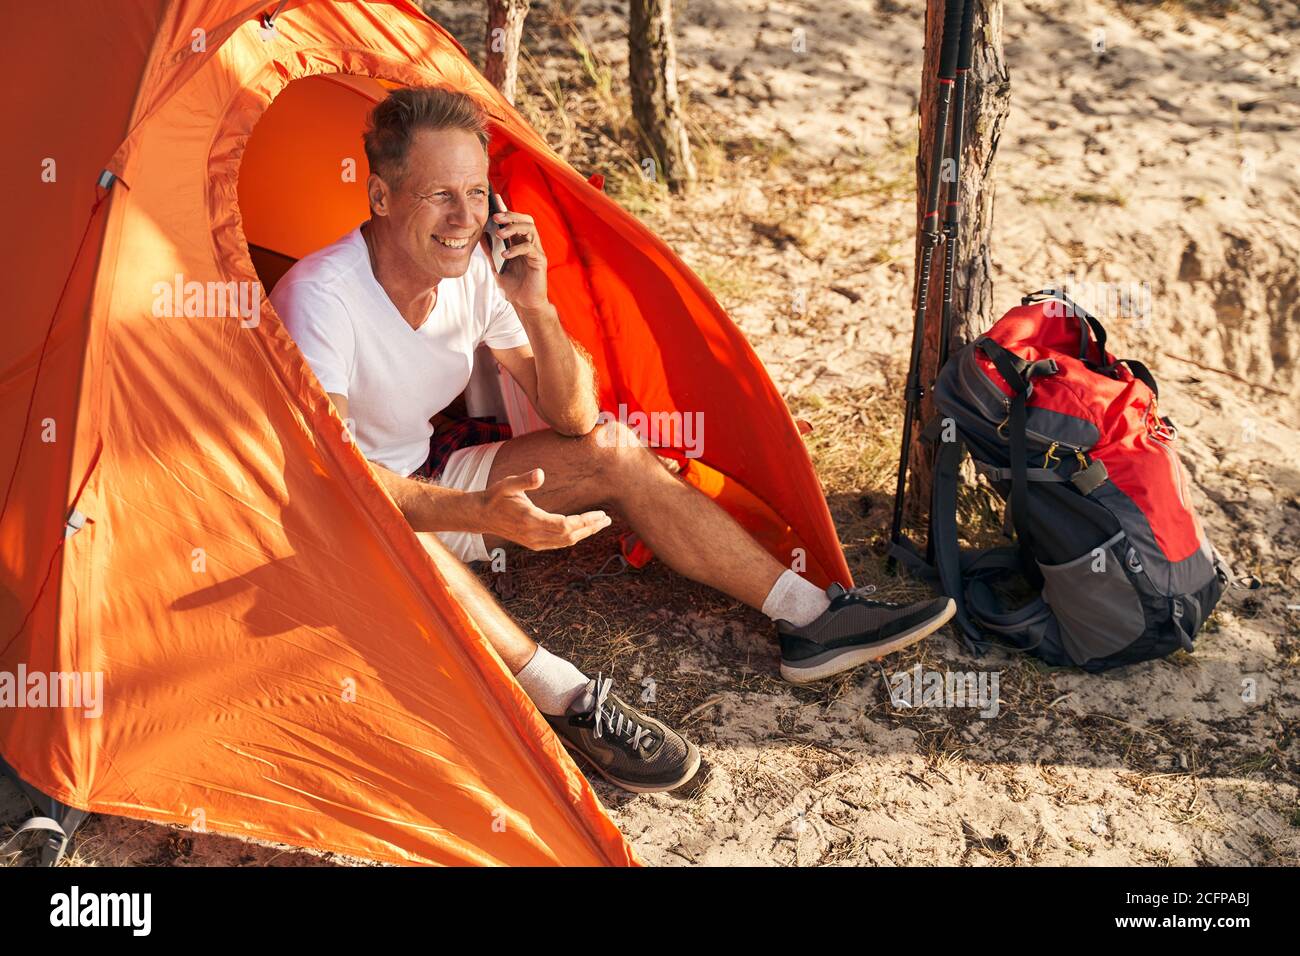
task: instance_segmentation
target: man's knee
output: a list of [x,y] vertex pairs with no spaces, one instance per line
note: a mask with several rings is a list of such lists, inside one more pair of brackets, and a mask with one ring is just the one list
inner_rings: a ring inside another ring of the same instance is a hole
[[604,479],[623,481],[634,480],[642,470],[655,466],[654,456],[638,433],[622,422],[612,419],[599,424],[588,434],[578,439],[582,444],[583,451],[595,464],[597,473]]

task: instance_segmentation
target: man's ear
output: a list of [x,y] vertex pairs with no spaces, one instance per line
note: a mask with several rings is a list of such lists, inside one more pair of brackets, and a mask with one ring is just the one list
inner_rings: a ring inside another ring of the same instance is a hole
[[367,180],[367,191],[369,203],[372,213],[376,215],[386,216],[390,213],[389,204],[390,195],[388,184],[377,174],[371,173]]

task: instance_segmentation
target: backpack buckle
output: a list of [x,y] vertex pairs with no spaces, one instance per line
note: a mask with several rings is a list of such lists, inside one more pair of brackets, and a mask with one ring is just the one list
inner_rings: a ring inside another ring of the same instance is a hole
[[1172,442],[1177,438],[1178,430],[1172,421],[1166,416],[1158,416],[1157,411],[1157,403],[1154,399],[1147,408],[1144,417],[1144,423],[1149,434],[1156,438],[1166,442]]

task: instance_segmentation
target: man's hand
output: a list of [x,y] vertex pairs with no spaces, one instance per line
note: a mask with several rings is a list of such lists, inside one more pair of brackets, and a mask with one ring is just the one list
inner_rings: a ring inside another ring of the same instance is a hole
[[505,298],[520,313],[534,313],[549,307],[546,283],[547,263],[533,219],[527,214],[508,211],[492,215],[498,226],[498,236],[503,240],[516,238],[516,244],[507,246],[504,255],[506,262],[503,272],[495,275]]
[[574,516],[563,516],[540,510],[525,493],[541,487],[544,481],[544,471],[539,468],[522,475],[508,476],[494,483],[481,492],[484,530],[533,550],[545,550],[567,547],[609,526],[612,520],[604,511],[592,511]]

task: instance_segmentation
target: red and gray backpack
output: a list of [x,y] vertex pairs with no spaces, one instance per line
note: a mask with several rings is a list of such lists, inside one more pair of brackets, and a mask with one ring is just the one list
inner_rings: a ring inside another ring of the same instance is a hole
[[[1164,656],[1179,648],[1191,650],[1193,639],[1233,578],[1206,537],[1193,508],[1172,422],[1158,413],[1158,384],[1142,362],[1116,358],[1106,350],[1106,332],[1098,320],[1053,289],[1027,296],[981,337],[953,355],[940,372],[932,397],[939,416],[924,432],[936,447],[931,524],[932,563],[897,548],[894,556],[931,575],[958,606],[956,622],[971,649],[978,653],[994,642],[1025,650],[1054,665],[1076,665],[1092,672]],[[1009,507],[1003,531],[1015,530],[1015,545],[982,549],[959,547],[956,520],[960,464],[966,452]],[[1008,600],[1007,579],[1029,582],[1033,596],[1027,603]]]

